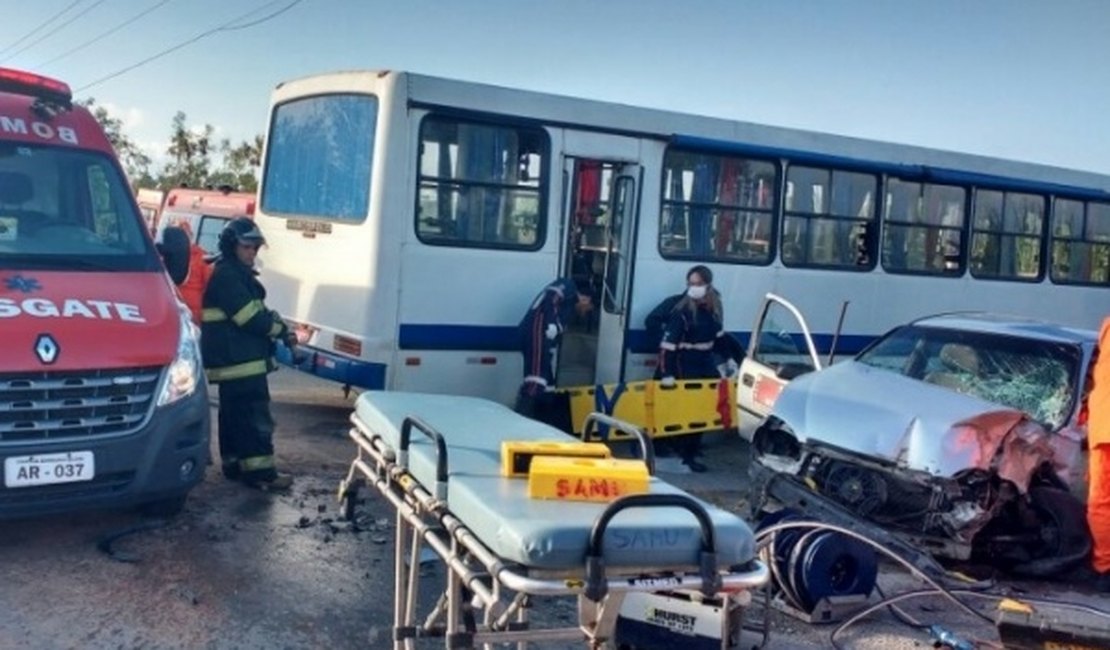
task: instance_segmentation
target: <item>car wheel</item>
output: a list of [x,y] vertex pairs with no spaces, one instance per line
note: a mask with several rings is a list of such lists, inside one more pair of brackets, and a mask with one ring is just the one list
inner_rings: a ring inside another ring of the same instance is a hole
[[1073,569],[1087,558],[1091,552],[1092,542],[1086,518],[1086,507],[1068,491],[1057,487],[1040,486],[1029,488],[1030,508],[1039,521],[1038,532],[1039,543],[1028,549],[1032,560],[1014,565],[1011,570],[1015,574],[1033,577],[1052,577]]

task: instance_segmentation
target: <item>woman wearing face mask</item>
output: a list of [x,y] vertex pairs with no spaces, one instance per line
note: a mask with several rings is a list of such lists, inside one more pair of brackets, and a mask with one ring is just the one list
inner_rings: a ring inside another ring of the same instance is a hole
[[[671,311],[660,345],[660,356],[657,372],[663,386],[674,386],[677,379],[720,379],[719,359],[732,359],[738,363],[743,359],[744,351],[738,342],[725,332],[723,325],[723,313],[720,295],[712,285],[712,271],[702,264],[691,268],[686,275],[687,291]],[[707,468],[695,458],[700,448],[700,434],[685,435],[679,451],[683,461],[693,472],[704,472]]]

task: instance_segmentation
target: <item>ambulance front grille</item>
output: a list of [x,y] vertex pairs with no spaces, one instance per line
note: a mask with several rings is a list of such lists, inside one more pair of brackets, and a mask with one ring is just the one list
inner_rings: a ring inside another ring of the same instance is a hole
[[160,375],[160,369],[156,367],[109,370],[68,371],[21,373],[0,373],[0,446],[47,440],[95,438],[128,432],[140,426],[150,411]]

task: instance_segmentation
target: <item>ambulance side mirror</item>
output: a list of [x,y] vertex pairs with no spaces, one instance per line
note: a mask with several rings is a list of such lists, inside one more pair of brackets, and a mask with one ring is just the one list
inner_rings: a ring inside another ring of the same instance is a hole
[[188,274],[190,250],[190,241],[184,230],[175,226],[168,226],[162,232],[161,242],[155,244],[161,255],[165,266],[173,282],[177,285],[181,285],[185,280]]

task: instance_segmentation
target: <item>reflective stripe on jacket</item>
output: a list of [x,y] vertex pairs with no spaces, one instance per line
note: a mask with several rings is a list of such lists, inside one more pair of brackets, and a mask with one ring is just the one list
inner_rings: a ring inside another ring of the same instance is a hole
[[265,306],[266,291],[257,279],[254,271],[236,260],[221,259],[216,265],[206,287],[203,298],[201,343],[203,360],[208,380],[213,383],[264,374],[276,368],[273,358],[274,340],[287,334],[288,328],[278,314]]

